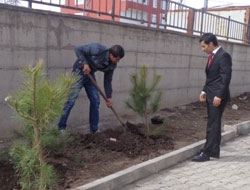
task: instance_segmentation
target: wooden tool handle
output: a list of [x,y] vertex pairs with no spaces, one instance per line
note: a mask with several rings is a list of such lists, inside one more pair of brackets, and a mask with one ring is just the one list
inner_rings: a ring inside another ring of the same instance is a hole
[[[97,84],[95,80],[94,79],[91,74],[88,74],[88,76],[93,84],[97,89],[106,102],[107,102],[107,99],[105,95],[98,85]],[[113,112],[124,128],[125,124],[122,120],[121,118],[114,108],[111,106],[110,108]]]

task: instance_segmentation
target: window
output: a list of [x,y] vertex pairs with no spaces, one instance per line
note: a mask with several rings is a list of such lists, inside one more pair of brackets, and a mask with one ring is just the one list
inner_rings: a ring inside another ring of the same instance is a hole
[[83,5],[84,4],[84,0],[75,0],[75,5]]
[[[148,4],[148,0],[129,0],[127,1],[132,1],[133,2],[147,5]],[[126,0],[124,0],[124,1],[125,1]]]
[[153,0],[153,8],[157,8],[157,6],[158,0]]
[[166,14],[161,14],[160,17],[160,23],[162,24],[166,24]]
[[161,7],[163,10],[166,10],[166,4],[167,6],[166,0],[162,0]]
[[156,22],[156,15],[154,14],[152,14],[152,19],[151,20],[154,25]]

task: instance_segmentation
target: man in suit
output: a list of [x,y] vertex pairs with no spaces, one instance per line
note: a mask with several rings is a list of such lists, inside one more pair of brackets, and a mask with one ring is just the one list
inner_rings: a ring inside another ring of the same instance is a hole
[[209,54],[209,58],[207,64],[205,72],[206,72],[206,81],[202,91],[200,95],[200,102],[206,102],[207,106],[207,110],[208,118],[206,134],[206,142],[203,149],[200,152],[200,153],[193,158],[192,161],[197,162],[202,162],[210,160],[210,157],[216,158],[220,157],[221,128],[221,120],[223,112],[227,103],[230,98],[230,94],[229,87],[230,82],[232,73],[232,60],[230,54],[225,51],[218,43],[216,36],[211,33],[205,33],[200,39],[200,44],[202,49],[205,53]]

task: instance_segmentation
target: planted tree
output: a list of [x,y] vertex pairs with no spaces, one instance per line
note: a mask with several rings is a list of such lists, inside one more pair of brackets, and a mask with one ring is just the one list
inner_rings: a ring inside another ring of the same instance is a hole
[[147,133],[147,138],[149,137],[150,133],[150,125],[148,119],[148,114],[156,112],[158,110],[162,95],[162,91],[156,91],[156,88],[161,78],[161,75],[157,74],[155,74],[151,83],[152,84],[149,84],[148,77],[148,67],[144,64],[139,71],[131,75],[130,78],[132,85],[132,87],[129,94],[130,98],[126,101],[126,105],[141,116],[144,117],[144,122],[146,127]]
[[42,190],[53,189],[55,182],[55,173],[52,167],[45,162],[45,156],[43,148],[43,144],[46,144],[42,134],[46,134],[46,132],[55,118],[62,114],[64,104],[71,90],[71,88],[75,80],[75,78],[69,75],[60,75],[56,81],[52,83],[47,78],[42,66],[43,64],[41,60],[39,60],[34,67],[30,67],[24,68],[25,79],[21,86],[20,90],[16,94],[15,96],[8,96],[6,99],[11,107],[15,112],[25,123],[25,128],[30,134],[30,143],[22,143],[18,142],[14,143],[10,151],[10,155],[15,166],[16,170],[20,177],[20,183],[22,190]]

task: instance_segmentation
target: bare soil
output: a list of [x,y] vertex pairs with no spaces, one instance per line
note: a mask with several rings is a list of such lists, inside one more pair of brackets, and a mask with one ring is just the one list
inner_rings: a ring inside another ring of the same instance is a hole
[[[164,124],[152,125],[152,129],[161,131],[157,135],[153,135],[148,139],[144,136],[129,130],[123,132],[119,126],[117,129],[110,129],[94,135],[86,134],[72,134],[72,141],[68,146],[62,155],[51,154],[47,157],[47,161],[54,166],[58,174],[59,190],[68,189],[79,186],[100,178],[142,162],[156,157],[196,142],[205,138],[206,125],[207,119],[206,105],[197,101],[193,103],[177,107],[162,109],[156,114],[164,118]],[[232,99],[227,106],[223,116],[223,124],[230,125],[249,120],[250,110],[250,93],[245,93]],[[6,157],[0,155],[0,189],[9,190],[20,189],[17,182],[18,178],[13,169],[13,167]],[[234,103],[238,106],[237,110],[231,108]]]

